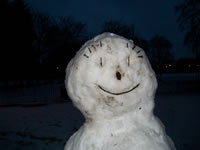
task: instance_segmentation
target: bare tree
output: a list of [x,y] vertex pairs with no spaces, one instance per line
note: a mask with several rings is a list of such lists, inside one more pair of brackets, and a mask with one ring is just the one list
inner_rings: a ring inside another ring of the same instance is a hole
[[149,49],[149,42],[143,38],[135,34],[135,28],[134,24],[123,24],[119,21],[108,21],[104,23],[102,32],[109,32],[117,34],[125,37],[129,39],[132,39],[136,45],[137,45],[144,49],[148,56],[150,57],[149,52],[150,54]]
[[37,13],[33,14],[33,22],[34,34],[34,38],[33,45],[36,55],[38,64],[42,64],[45,58],[46,53],[48,52],[47,49],[46,42],[47,44],[48,35],[48,31],[53,25],[54,24],[52,20],[49,16],[44,15],[40,13]]
[[32,20],[32,16],[30,10],[28,6],[23,0],[20,0],[8,1],[5,0],[0,3],[1,5],[1,18],[2,20],[0,29],[1,31],[1,42],[2,42],[0,50],[0,58],[1,76],[3,76],[6,78],[21,78],[25,77],[28,78],[31,76],[31,72],[33,67],[35,63],[35,60],[33,56],[32,45],[33,35]]
[[176,12],[178,15],[177,21],[181,30],[185,33],[185,35],[184,44],[190,47],[196,58],[196,60],[199,56],[200,46],[200,9],[200,1],[198,0],[184,0],[184,2],[183,3],[176,6]]
[[62,18],[55,18],[54,20],[56,21],[56,25],[51,27],[48,31],[47,34],[48,40],[47,38],[48,55],[47,62],[48,60],[48,65],[55,69],[55,68],[59,68],[64,70],[68,62],[71,58],[80,47],[82,44],[82,36],[83,38],[86,30],[86,25],[73,19],[74,18],[70,17],[65,18],[61,17]]
[[122,24],[121,22],[117,21],[108,21],[106,22],[105,22],[103,26],[103,31],[101,32],[111,32],[125,37],[130,39],[134,39],[135,37],[135,28],[133,24],[130,25],[126,24]]
[[69,40],[80,39],[82,36],[83,38],[86,32],[86,24],[79,22],[75,21],[74,18],[70,17],[64,18],[66,17],[62,17],[60,18],[59,19],[59,25],[62,31],[65,36],[66,40],[67,40],[71,39]]
[[173,55],[171,51],[172,45],[170,41],[163,36],[162,36],[157,35],[153,37],[150,42],[151,50],[151,56],[153,65],[156,67],[155,69],[160,72],[162,72],[163,67],[161,67],[167,64],[173,60]]

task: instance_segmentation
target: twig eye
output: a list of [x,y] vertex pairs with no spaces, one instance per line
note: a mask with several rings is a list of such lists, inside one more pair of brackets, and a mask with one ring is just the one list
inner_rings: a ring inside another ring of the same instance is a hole
[[127,57],[127,63],[129,67],[130,65],[130,56]]
[[100,47],[102,47],[103,46],[101,40],[100,43]]
[[100,57],[100,66],[102,67],[103,66],[102,57]]

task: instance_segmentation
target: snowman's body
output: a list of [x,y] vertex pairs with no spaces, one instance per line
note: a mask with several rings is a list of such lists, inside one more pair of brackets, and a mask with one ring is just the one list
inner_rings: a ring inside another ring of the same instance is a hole
[[154,101],[154,96],[157,86],[157,81],[154,73],[143,50],[139,47],[135,46],[133,42],[111,33],[104,33],[87,42],[79,51],[73,60],[68,64],[65,83],[68,93],[72,100],[74,105],[81,111],[86,119],[86,121],[82,127],[69,139],[65,146],[65,150],[171,150],[175,149],[173,143],[165,132],[164,127],[158,119],[153,115]]

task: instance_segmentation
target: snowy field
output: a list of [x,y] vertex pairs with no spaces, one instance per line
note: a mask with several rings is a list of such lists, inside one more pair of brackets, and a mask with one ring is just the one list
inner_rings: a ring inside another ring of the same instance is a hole
[[[84,119],[78,110],[74,107],[70,101],[60,103],[61,100],[58,95],[56,103],[49,103],[49,104],[35,100],[35,105],[25,105],[9,106],[0,106],[0,149],[3,150],[63,150],[65,142],[81,125],[83,123]],[[161,119],[165,126],[168,134],[173,139],[178,150],[196,150],[200,148],[200,121],[199,117],[200,113],[200,95],[199,84],[194,80],[195,76],[194,74],[185,74],[183,75],[167,75],[159,76],[159,88],[156,97],[155,114]],[[1,99],[3,94],[0,92]],[[54,94],[54,98],[56,98],[56,94]],[[28,96],[24,95],[24,97],[28,98]],[[47,98],[48,94],[44,96]],[[28,102],[31,101],[27,99]]]

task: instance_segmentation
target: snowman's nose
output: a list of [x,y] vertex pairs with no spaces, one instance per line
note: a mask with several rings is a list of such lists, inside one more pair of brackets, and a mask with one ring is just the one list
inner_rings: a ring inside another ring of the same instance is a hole
[[117,71],[116,74],[116,76],[117,80],[121,80],[121,73]]

